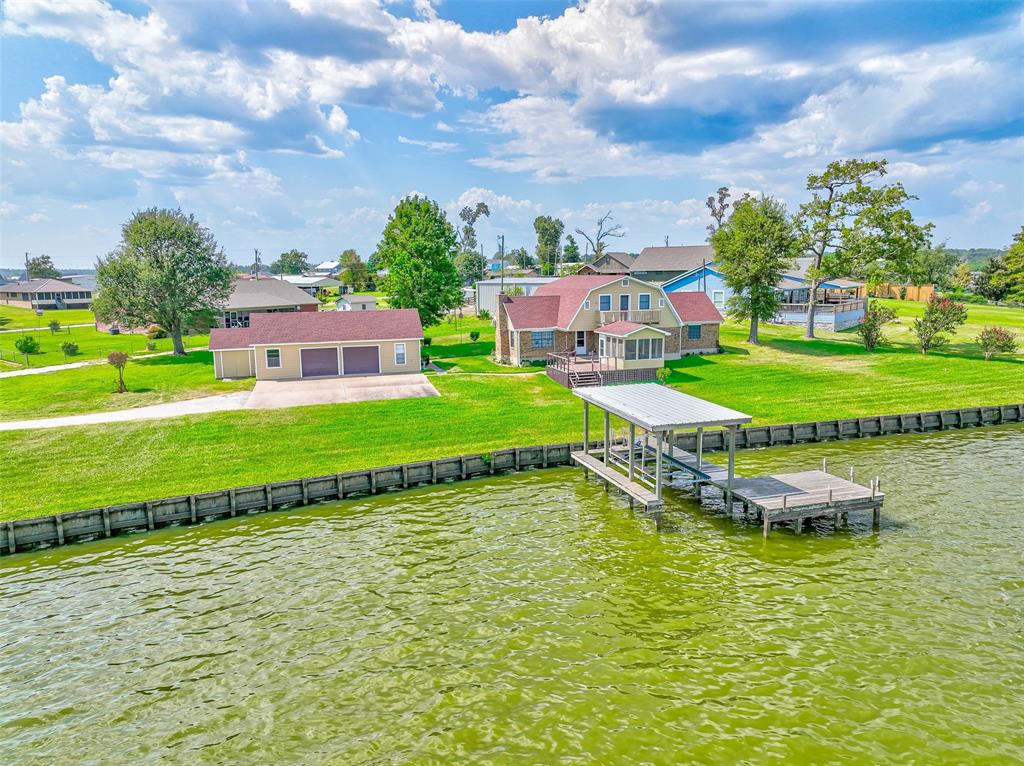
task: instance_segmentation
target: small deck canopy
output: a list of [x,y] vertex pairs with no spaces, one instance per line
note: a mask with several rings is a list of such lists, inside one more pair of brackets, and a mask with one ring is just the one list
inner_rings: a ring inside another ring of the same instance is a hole
[[751,416],[675,390],[657,383],[643,383],[630,385],[573,389],[573,393],[585,401],[653,433],[693,428],[734,426],[751,422]]

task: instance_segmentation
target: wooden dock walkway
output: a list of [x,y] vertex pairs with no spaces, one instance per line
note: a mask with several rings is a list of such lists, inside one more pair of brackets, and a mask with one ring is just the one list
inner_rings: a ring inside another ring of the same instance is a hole
[[606,465],[599,459],[585,452],[579,451],[571,453],[572,460],[586,471],[592,471],[601,479],[617,488],[626,494],[634,501],[639,503],[649,510],[659,510],[664,502],[645,486],[635,481],[631,481],[616,470]]

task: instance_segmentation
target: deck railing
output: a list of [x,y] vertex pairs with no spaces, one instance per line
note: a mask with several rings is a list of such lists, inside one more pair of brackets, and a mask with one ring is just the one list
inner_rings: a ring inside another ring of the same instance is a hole
[[[815,314],[825,314],[844,313],[866,308],[866,300],[851,300],[837,303],[828,303],[820,302],[815,304]],[[778,313],[807,313],[809,304],[807,303],[780,303],[778,307]]]
[[617,311],[600,311],[600,321],[602,325],[620,321],[634,322],[640,324],[657,324],[660,320],[660,311],[654,310],[621,310]]

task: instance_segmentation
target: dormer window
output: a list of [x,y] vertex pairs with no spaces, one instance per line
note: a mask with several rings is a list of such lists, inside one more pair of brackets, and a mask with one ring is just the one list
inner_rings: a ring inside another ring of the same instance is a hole
[[629,281],[628,279],[624,279],[621,281],[621,285],[624,287],[628,287],[629,283]]

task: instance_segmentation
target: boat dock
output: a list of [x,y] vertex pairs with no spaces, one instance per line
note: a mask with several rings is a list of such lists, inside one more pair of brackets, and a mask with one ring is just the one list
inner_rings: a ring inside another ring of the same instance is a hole
[[[849,512],[872,511],[873,526],[878,527],[883,497],[877,477],[867,486],[855,483],[852,469],[849,480],[829,474],[823,460],[823,469],[743,478],[735,473],[735,429],[740,423],[750,422],[752,417],[656,384],[575,389],[574,394],[584,400],[584,444],[589,446],[589,408],[591,404],[604,412],[604,439],[601,449],[573,452],[572,459],[588,476],[592,471],[607,487],[613,486],[629,497],[631,508],[636,502],[655,514],[655,521],[660,523],[663,487],[673,471],[688,474],[699,501],[704,499],[703,489],[709,485],[721,491],[729,516],[737,502],[743,505],[744,517],[755,516],[767,538],[776,523],[791,523],[799,534],[808,519],[832,518],[837,528],[846,521]],[[726,428],[729,446],[727,468],[703,459],[703,429],[715,426]],[[687,428],[697,428],[697,454],[675,447],[675,432]],[[617,444],[611,438],[610,415],[623,419],[629,424],[629,439]],[[637,439],[637,428],[644,433]]]

